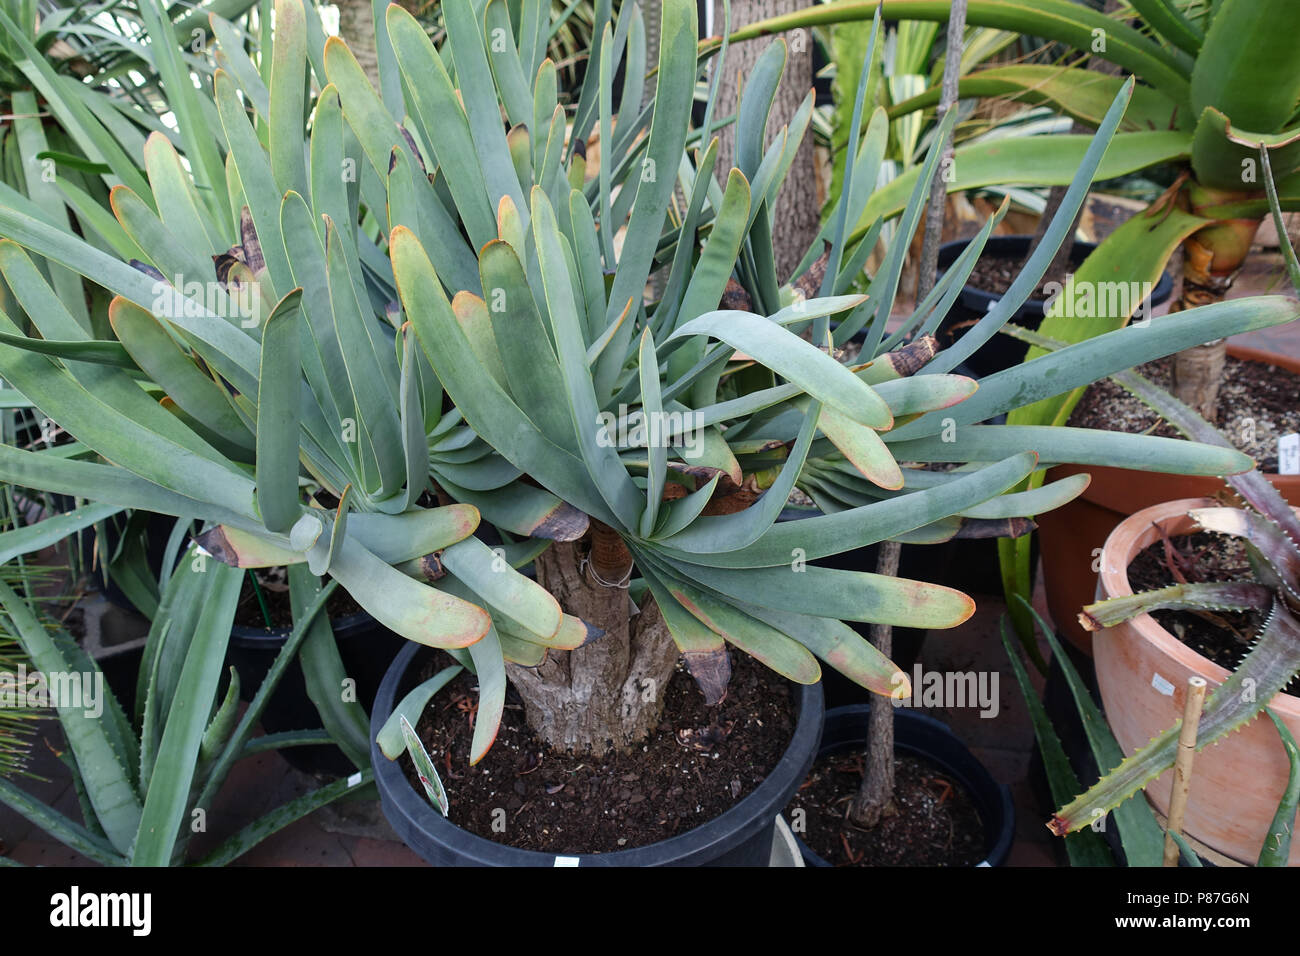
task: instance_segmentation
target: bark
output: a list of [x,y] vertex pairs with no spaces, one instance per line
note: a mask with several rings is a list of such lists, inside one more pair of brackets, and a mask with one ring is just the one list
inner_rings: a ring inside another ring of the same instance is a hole
[[565,611],[606,632],[589,645],[569,652],[552,650],[539,668],[527,668],[507,663],[507,674],[524,702],[526,720],[537,735],[554,749],[603,755],[611,750],[624,750],[644,739],[655,726],[661,714],[665,689],[676,667],[678,651],[651,595],[647,594],[640,608],[635,610],[626,587],[633,561],[621,539],[610,528],[593,521],[592,533],[583,542],[554,544],[536,560],[538,582],[555,596]]
[[367,77],[377,90],[380,84],[374,20],[370,0],[336,0],[339,16],[339,34],[355,57]]
[[[938,256],[947,197],[946,178],[953,162],[954,152],[953,139],[951,135],[944,140],[940,162],[934,173],[930,186],[918,274],[918,281],[915,302],[919,304],[932,290],[936,280]],[[957,102],[961,55],[964,48],[965,0],[953,0],[946,35],[946,50],[940,101],[936,111],[937,124]]]
[[[1049,192],[1047,203],[1026,256],[1025,261],[1035,252],[1045,232],[1063,201],[1068,186],[1053,186]],[[1086,205],[1085,199],[1058,251],[1049,264],[1046,275],[1052,276],[1057,270],[1068,266],[1073,251],[1079,220]],[[1086,70],[1118,77],[1122,71],[1119,66],[1097,55],[1093,55],[1088,58]],[[1091,134],[1096,131],[1075,120],[1070,129],[1071,134]],[[1119,0],[1105,0],[1104,12],[1112,15],[1119,7]]]
[[[1183,242],[1184,261],[1181,293],[1169,311],[1174,312],[1222,301],[1225,297],[1246,259],[1261,220],[1224,220],[1200,230]],[[1212,423],[1218,421],[1218,396],[1226,359],[1226,339],[1219,339],[1177,353],[1173,359],[1172,393]]]
[[[898,811],[893,802],[895,777],[894,742],[894,709],[892,697],[872,695],[864,778],[850,806],[849,817],[854,824],[865,829],[876,826],[883,817],[895,815]],[[886,541],[881,543],[877,566],[877,573],[893,576],[897,573],[901,548],[897,542]],[[892,627],[888,625],[871,625],[870,636],[871,644],[888,659],[892,653]]]
[[[786,282],[818,233],[820,209],[811,124],[799,147],[771,215],[776,271],[780,280]],[[810,30],[802,29],[787,33],[788,55],[785,72],[776,93],[767,126],[768,144],[787,126],[812,86],[811,56],[812,42]],[[721,120],[735,112],[744,81],[773,37],[729,46],[725,63],[713,67],[722,69],[714,115]],[[731,27],[733,31],[756,21],[806,8],[805,0],[736,0],[731,5]],[[714,174],[723,187],[735,160],[734,123],[718,131],[719,151]],[[714,3],[714,33],[721,33],[723,21],[721,0]]]

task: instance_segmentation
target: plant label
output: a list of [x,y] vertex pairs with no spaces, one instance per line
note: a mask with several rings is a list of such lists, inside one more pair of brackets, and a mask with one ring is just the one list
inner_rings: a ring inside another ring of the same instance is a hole
[[1300,474],[1300,433],[1291,433],[1278,437],[1278,457],[1279,461],[1278,474],[1295,475]]

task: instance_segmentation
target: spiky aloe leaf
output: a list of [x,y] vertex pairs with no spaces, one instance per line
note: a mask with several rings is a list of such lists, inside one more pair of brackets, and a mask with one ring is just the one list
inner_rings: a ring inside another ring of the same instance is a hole
[[1250,581],[1233,582],[1203,582],[1181,583],[1150,591],[1111,598],[1085,606],[1078,616],[1080,625],[1086,630],[1095,631],[1114,626],[1139,615],[1158,610],[1268,610],[1273,600],[1273,592],[1268,588]]
[[373,782],[373,770],[368,767],[352,776],[336,780],[291,801],[257,819],[223,843],[199,863],[204,866],[224,866],[236,859],[278,831],[355,789]]
[[[1201,750],[1254,718],[1289,682],[1300,668],[1300,626],[1281,602],[1276,601],[1255,645],[1237,668],[1216,690],[1205,704],[1198,730],[1197,749]],[[1129,757],[1085,793],[1057,811],[1047,826],[1059,836],[1089,825],[1096,810],[1107,811],[1113,809],[1174,764],[1180,723],[1176,724]]]
[[1276,523],[1261,515],[1240,509],[1224,508],[1192,509],[1189,514],[1203,530],[1234,535],[1248,542],[1253,554],[1263,561],[1272,573],[1266,575],[1264,568],[1257,567],[1258,574],[1282,590],[1285,599],[1293,608],[1300,607],[1300,546]]

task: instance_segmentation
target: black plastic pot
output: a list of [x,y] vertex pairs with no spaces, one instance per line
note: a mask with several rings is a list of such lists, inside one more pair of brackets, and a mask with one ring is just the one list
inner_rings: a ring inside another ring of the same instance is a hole
[[[368,614],[361,612],[331,622],[345,671],[356,683],[357,700],[368,712],[371,708],[389,665],[407,641],[380,625]],[[227,654],[227,664],[234,665],[240,674],[242,699],[250,702],[290,634],[290,628],[256,629],[238,626],[233,627]],[[296,658],[289,665],[262,713],[261,724],[268,733],[318,728],[322,725],[319,713],[308,695],[301,666]],[[302,772],[337,775],[352,773],[353,763],[334,744],[284,748],[280,753],[291,765]]]
[[[1001,866],[1007,860],[1014,836],[1015,818],[1009,787],[996,782],[986,769],[944,723],[930,716],[899,707],[895,712],[895,753],[923,758],[939,766],[969,794],[984,825],[986,841],[986,858],[975,866]],[[846,750],[860,750],[867,742],[870,705],[855,705],[827,710],[819,757]],[[808,866],[829,867],[830,863],[815,853],[799,838],[799,847]]]
[[[1001,296],[966,285],[938,329],[937,336],[942,347],[947,348],[976,321],[984,317],[992,306]],[[964,364],[970,372],[981,377],[1016,366],[1024,360],[1028,347],[1025,343],[998,333],[967,359]],[[1025,235],[989,237],[982,255],[988,257],[1024,260],[1033,237]],[[1033,329],[1038,329],[1044,316],[1044,302],[1031,299],[1022,306],[1009,321]],[[944,244],[939,249],[938,268],[944,272],[966,248],[968,241],[962,240]],[[1151,293],[1151,306],[1160,305],[1171,296],[1173,285],[1169,272],[1163,272]],[[1075,242],[1071,257],[1072,266],[1077,268],[1097,246],[1093,243]]]
[[442,866],[768,866],[776,817],[808,774],[818,746],[822,727],[823,703],[820,685],[794,686],[797,720],[794,734],[778,765],[757,789],[721,815],[685,833],[642,847],[606,853],[563,856],[512,848],[469,833],[442,816],[408,781],[401,760],[389,761],[373,742],[397,702],[416,685],[421,665],[433,651],[413,643],[400,652],[385,677],[375,701],[371,719],[372,762],[384,814],[405,844],[430,864]]

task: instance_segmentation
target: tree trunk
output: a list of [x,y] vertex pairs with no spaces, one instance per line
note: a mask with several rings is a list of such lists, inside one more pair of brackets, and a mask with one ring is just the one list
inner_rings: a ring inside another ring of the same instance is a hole
[[377,90],[380,85],[374,19],[370,0],[335,0],[339,15],[339,34],[355,57],[367,77]]
[[635,612],[625,584],[632,571],[632,558],[617,533],[593,520],[591,533],[581,544],[591,545],[585,561],[577,543],[555,543],[536,560],[538,582],[556,597],[564,610],[606,633],[591,644],[569,652],[552,650],[539,668],[529,668],[507,663],[507,674],[524,702],[526,719],[533,731],[553,749],[601,754],[626,749],[647,737],[661,715],[665,690],[677,664],[678,651],[650,594]]
[[[895,779],[894,740],[894,706],[892,697],[872,694],[864,779],[850,806],[849,817],[855,825],[868,829],[877,825],[882,817],[895,815],[897,810],[893,802]],[[877,566],[878,574],[896,576],[902,547],[898,542],[886,541],[881,543]],[[872,624],[870,631],[871,644],[887,659],[892,656],[892,626]]]
[[[1169,311],[1174,312],[1222,301],[1245,262],[1262,219],[1234,219],[1218,221],[1199,230],[1183,242],[1184,260],[1181,293]],[[1172,393],[1211,422],[1218,421],[1218,395],[1226,358],[1226,340],[1220,339],[1176,353],[1173,363]],[[1211,189],[1193,183],[1186,190],[1191,211],[1196,214],[1205,206],[1255,194],[1235,193]]]
[[[820,226],[820,211],[811,124],[799,147],[771,215],[774,250],[778,280],[787,281],[816,236]],[[812,86],[811,56],[812,38],[808,29],[797,29],[785,35],[788,45],[788,58],[767,125],[768,144],[789,123]],[[722,69],[714,115],[721,120],[735,112],[743,83],[772,38],[730,45],[725,62],[713,67]],[[759,20],[804,9],[808,4],[802,0],[736,0],[731,5],[731,27],[733,31]],[[734,123],[718,131],[719,151],[714,174],[723,187],[736,158]],[[714,2],[714,33],[722,32],[723,14],[721,2]]]

